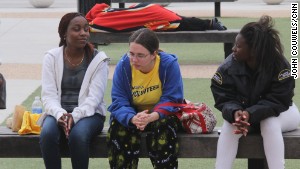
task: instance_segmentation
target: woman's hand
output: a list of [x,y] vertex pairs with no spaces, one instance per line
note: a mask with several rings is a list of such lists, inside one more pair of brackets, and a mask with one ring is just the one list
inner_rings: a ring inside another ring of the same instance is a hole
[[72,115],[73,114],[67,113],[65,114],[64,115],[67,122],[67,125],[65,131],[66,129],[65,134],[67,139],[69,137],[69,133],[70,133],[72,126],[73,128],[74,121]]
[[65,128],[67,126],[67,122],[64,115],[62,116],[58,119],[58,125],[62,127],[63,128]]
[[250,125],[250,123],[248,123],[250,114],[246,111],[245,111],[240,110],[236,111],[234,115],[235,120],[236,121],[232,124],[238,128],[235,130],[234,131],[235,134],[244,134],[242,135],[246,136],[248,132],[248,128]]
[[142,131],[143,131],[147,124],[148,124],[147,119],[149,118],[150,114],[148,114],[148,110],[144,110],[144,111],[138,113],[133,117],[131,121],[137,128],[138,129]]
[[74,123],[74,121],[72,115],[68,113],[64,113],[63,116],[61,116],[58,120],[58,125],[62,127],[64,132],[66,136],[67,139],[69,136],[70,131]]
[[140,112],[132,118],[131,122],[140,130],[143,131],[147,125],[151,122],[155,121],[155,120],[159,119],[159,114],[157,112],[153,112],[149,114],[148,115],[148,110],[143,110],[145,111]]

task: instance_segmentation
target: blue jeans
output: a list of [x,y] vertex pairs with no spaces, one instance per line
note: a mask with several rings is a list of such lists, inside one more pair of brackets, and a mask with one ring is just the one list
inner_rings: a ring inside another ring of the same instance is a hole
[[75,124],[71,130],[68,141],[65,137],[64,133],[61,127],[57,123],[56,119],[52,116],[47,116],[43,123],[42,130],[40,136],[40,146],[46,169],[61,169],[60,145],[63,141],[67,142],[69,147],[71,160],[73,169],[88,169],[89,161],[89,151],[91,140],[102,131],[105,119],[104,117],[99,114],[92,115],[94,116],[84,118],[80,120]]

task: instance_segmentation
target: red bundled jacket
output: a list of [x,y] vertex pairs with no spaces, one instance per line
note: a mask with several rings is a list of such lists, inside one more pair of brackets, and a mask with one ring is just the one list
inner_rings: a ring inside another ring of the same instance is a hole
[[121,32],[128,32],[136,30],[145,27],[155,31],[172,30],[178,27],[182,18],[175,13],[157,4],[150,4],[142,3],[132,6],[128,8],[112,8],[104,3],[100,3],[102,4],[97,4],[87,13],[86,17],[89,22],[92,31],[97,32],[95,31]]

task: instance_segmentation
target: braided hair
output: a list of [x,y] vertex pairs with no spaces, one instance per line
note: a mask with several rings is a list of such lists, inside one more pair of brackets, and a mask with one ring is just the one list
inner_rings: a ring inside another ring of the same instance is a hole
[[[58,29],[59,36],[60,38],[59,47],[63,46],[66,47],[67,45],[65,36],[68,29],[69,23],[70,25],[71,20],[79,16],[84,18],[86,17],[82,14],[77,12],[71,12],[66,14],[61,18]],[[84,48],[85,53],[88,58],[89,61],[93,60],[90,58],[92,57],[94,53],[94,48],[93,46],[89,41]]]

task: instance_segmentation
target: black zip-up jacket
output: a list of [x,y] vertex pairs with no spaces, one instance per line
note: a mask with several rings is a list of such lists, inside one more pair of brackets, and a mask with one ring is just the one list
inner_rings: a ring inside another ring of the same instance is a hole
[[294,96],[295,80],[290,74],[290,66],[288,62],[284,63],[285,67],[279,72],[270,72],[270,76],[263,78],[259,78],[260,72],[253,72],[247,67],[245,63],[240,63],[233,59],[231,54],[218,69],[211,81],[211,88],[215,102],[215,107],[222,112],[223,118],[230,123],[234,123],[234,112],[237,110],[245,110],[249,112],[250,116],[249,123],[252,125],[259,125],[260,121],[272,116],[279,116],[280,113],[288,109],[292,102],[292,97]]

